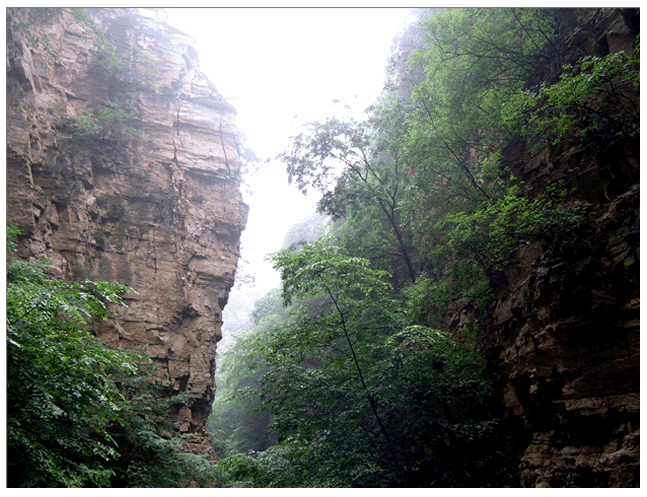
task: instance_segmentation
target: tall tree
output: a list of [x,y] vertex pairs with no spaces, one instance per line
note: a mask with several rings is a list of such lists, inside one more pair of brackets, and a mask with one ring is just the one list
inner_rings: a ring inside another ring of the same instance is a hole
[[509,129],[502,115],[505,104],[517,91],[525,86],[531,74],[546,67],[553,49],[552,40],[555,28],[554,9],[445,9],[421,21],[420,25],[424,32],[419,38],[420,47],[409,57],[408,71],[424,71],[424,79],[412,85],[407,83],[411,101],[406,137],[401,143],[406,162],[412,165],[413,179],[406,205],[416,220],[414,226],[421,249],[428,255],[430,249],[446,238],[447,226],[441,221],[456,212],[472,213],[506,195],[510,172],[500,171],[498,162],[499,152],[517,134],[517,130]]
[[413,486],[492,484],[502,480],[476,468],[490,468],[502,460],[486,453],[500,434],[492,411],[485,406],[492,390],[482,376],[477,357],[469,348],[456,343],[450,335],[419,326],[409,328],[401,304],[391,299],[387,273],[371,268],[368,260],[350,256],[346,250],[321,241],[277,253],[272,258],[282,277],[284,304],[291,305],[290,314],[272,330],[266,329],[250,338],[251,356],[264,371],[259,387],[261,407],[270,410],[272,417],[270,428],[277,437],[276,444],[261,453],[232,455],[218,464],[230,484],[261,486]]
[[357,219],[362,217],[368,210],[375,213],[374,217],[381,221],[380,228],[388,230],[393,237],[398,258],[405,267],[408,277],[414,282],[417,275],[412,255],[412,246],[408,243],[400,208],[400,204],[405,188],[405,167],[396,150],[392,150],[387,141],[375,142],[379,135],[373,133],[369,124],[332,118],[323,123],[316,122],[309,125],[309,131],[295,137],[292,149],[279,155],[286,166],[290,183],[294,181],[303,192],[312,187],[322,195],[319,205],[320,212],[330,215],[335,221],[348,216]]

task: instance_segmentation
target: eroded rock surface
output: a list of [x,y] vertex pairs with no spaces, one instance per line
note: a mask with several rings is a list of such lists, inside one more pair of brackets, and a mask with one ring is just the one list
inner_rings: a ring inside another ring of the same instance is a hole
[[[526,449],[520,454],[519,484],[528,487],[639,487],[640,387],[639,383],[640,351],[639,230],[640,208],[639,164],[639,123],[635,134],[615,134],[548,146],[537,137],[510,146],[502,158],[517,177],[537,193],[561,180],[571,212],[580,212],[582,222],[529,241],[517,251],[504,271],[490,276],[495,289],[485,347],[491,372],[496,376],[507,423],[515,425]],[[555,79],[559,74],[560,63],[572,63],[585,55],[603,55],[621,50],[630,53],[638,31],[638,9],[589,9],[572,11],[564,19],[564,58],[555,61]],[[593,98],[589,104],[601,114],[619,119],[628,117],[619,100]],[[449,328],[457,332],[474,318],[469,310],[450,317]],[[621,94],[637,100],[638,89],[621,81],[615,81]]]
[[234,280],[239,254],[239,239],[248,212],[239,192],[241,163],[238,150],[234,110],[200,70],[192,38],[167,24],[163,9],[9,9],[7,27],[7,178],[8,216],[22,231],[17,252],[25,259],[49,258],[52,272],[60,277],[114,280],[128,284],[138,292],[127,297],[128,308],[116,308],[117,318],[96,331],[99,337],[115,345],[133,348],[145,345],[169,394],[190,391],[193,400],[173,415],[181,431],[192,434],[190,451],[211,453],[205,426],[213,398],[216,344],[221,337],[221,313]]

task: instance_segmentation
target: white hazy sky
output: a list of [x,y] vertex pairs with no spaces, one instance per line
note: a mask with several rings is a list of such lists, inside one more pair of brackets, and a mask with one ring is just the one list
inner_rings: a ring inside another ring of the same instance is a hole
[[262,294],[278,285],[279,277],[263,259],[266,254],[280,249],[286,228],[310,214],[314,209],[317,198],[306,198],[293,187],[288,185],[283,165],[273,159],[290,144],[290,136],[298,134],[300,126],[307,122],[346,112],[343,105],[332,105],[335,98],[350,106],[356,118],[376,99],[382,88],[392,38],[404,24],[410,10],[399,8],[167,8],[169,22],[196,39],[201,69],[216,86],[221,94],[237,108],[236,125],[248,137],[247,144],[258,156],[272,159],[250,181],[255,194],[244,199],[251,206],[248,224],[242,238],[243,258],[251,264],[244,270],[256,277],[255,292]]

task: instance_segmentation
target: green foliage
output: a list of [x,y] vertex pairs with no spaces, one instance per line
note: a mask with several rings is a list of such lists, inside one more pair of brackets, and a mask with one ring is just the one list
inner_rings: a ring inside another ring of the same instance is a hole
[[7,249],[7,253],[14,253],[17,248],[17,243],[13,240],[21,233],[20,229],[13,225],[9,219],[7,219],[6,229]]
[[563,208],[560,204],[567,192],[560,181],[546,188],[543,193],[532,198],[518,186],[509,187],[504,195],[484,201],[463,210],[447,210],[425,213],[426,219],[421,216],[418,227],[427,239],[435,241],[426,252],[437,268],[443,268],[419,279],[405,291],[410,314],[414,322],[431,326],[439,326],[450,305],[459,310],[468,305],[484,312],[489,301],[489,277],[506,266],[514,252],[540,238],[556,233],[569,233],[576,229],[582,221],[582,214],[576,210]]
[[406,298],[405,303],[409,319],[416,325],[431,326],[438,326],[447,309],[449,303],[452,302],[452,296],[448,288],[448,283],[444,280],[435,283],[426,275],[422,275],[417,278],[415,283],[410,285],[404,289],[404,294]]
[[370,269],[368,262],[364,259],[350,257],[345,249],[329,244],[330,240],[324,237],[313,243],[303,245],[299,250],[285,250],[272,255],[270,259],[273,263],[275,268],[280,272],[283,283],[282,292],[285,306],[292,302],[292,298],[302,298],[306,296],[323,297],[332,297],[331,293],[336,295],[338,304],[343,305],[362,296],[369,297],[378,295],[382,297],[386,295],[388,290],[388,284],[384,281],[387,274],[382,271],[377,271]]
[[301,242],[311,242],[315,241],[320,237],[324,235],[326,230],[327,217],[317,213],[315,213],[289,227],[285,235],[282,248],[286,249],[292,245]]
[[546,51],[551,47],[550,38],[554,26],[553,13],[547,9],[451,9],[434,15],[421,23],[425,34],[420,47],[410,58],[410,64],[424,72],[420,83],[411,86],[409,98],[412,102],[407,133],[401,144],[405,159],[414,170],[413,188],[409,188],[402,207],[414,218],[413,229],[420,249],[425,256],[444,221],[451,216],[471,215],[485,203],[493,203],[506,194],[505,178],[498,166],[500,151],[511,137],[502,117],[502,111],[509,98],[522,88],[530,74],[540,69],[547,60]]
[[[7,265],[7,429],[8,483],[9,487],[134,487],[215,486],[215,466],[204,457],[181,451],[184,439],[173,424],[164,420],[170,410],[189,401],[187,393],[165,398],[160,384],[154,380],[152,374],[137,374],[150,359],[139,353],[110,348],[95,338],[91,332],[97,322],[110,318],[109,305],[123,305],[121,295],[133,290],[123,284],[98,281],[69,282],[50,278],[42,271],[47,262],[33,263],[16,260]],[[19,231],[8,221],[7,238],[15,236]]]
[[125,398],[119,403],[120,410],[119,427],[113,427],[112,434],[119,443],[121,456],[114,466],[114,476],[111,481],[112,487],[150,488],[187,487],[187,486],[210,487],[216,486],[215,465],[203,455],[184,452],[181,448],[188,437],[179,434],[178,427],[164,418],[167,413],[189,402],[190,395],[186,392],[168,397],[164,394],[165,387],[148,376],[140,375],[135,377],[119,377],[120,388]]
[[[440,230],[447,233],[447,244],[436,250],[438,254],[448,249],[457,260],[471,255],[477,264],[485,271],[496,269],[507,261],[512,250],[533,239],[535,234],[546,231],[555,226],[565,230],[568,225],[576,225],[581,219],[576,213],[564,210],[554,203],[548,195],[541,195],[532,200],[523,194],[519,186],[511,186],[501,198],[484,203],[481,207],[473,212],[457,212],[446,217],[439,226]],[[548,194],[554,190],[547,190]]]
[[[217,381],[218,387],[211,414],[207,423],[212,443],[217,454],[222,457],[238,454],[245,454],[249,451],[262,451],[270,445],[270,438],[267,429],[269,422],[269,413],[263,409],[259,409],[260,401],[258,395],[260,379],[267,371],[267,365],[254,359],[255,354],[253,340],[253,336],[264,336],[287,320],[287,313],[283,308],[279,289],[274,289],[255,302],[247,328],[236,335],[233,343],[218,359]],[[253,364],[253,371],[249,369]]]
[[112,375],[118,371],[129,374],[136,372],[136,363],[145,358],[130,352],[108,349],[84,329],[94,319],[106,319],[109,315],[105,302],[121,303],[120,295],[129,289],[116,283],[96,282],[66,282],[50,279],[41,272],[38,266],[17,260],[7,266],[7,432],[9,486],[36,487],[61,486],[65,487],[106,486],[114,473],[107,463],[118,457],[114,440],[108,430],[110,424],[118,419],[120,393]]
[[223,457],[240,453],[244,454],[251,450],[264,450],[269,444],[269,438],[266,429],[269,422],[269,413],[263,410],[257,411],[259,404],[258,396],[253,393],[258,392],[259,378],[266,370],[260,367],[254,374],[249,374],[247,357],[251,351],[247,342],[239,338],[220,359],[218,388],[214,402],[212,411],[207,424],[211,442],[218,456]]
[[552,195],[538,195],[529,191],[501,165],[502,150],[519,134],[516,126],[510,126],[509,113],[531,76],[546,69],[555,50],[555,10],[549,9],[443,9],[424,14],[402,41],[404,49],[393,63],[388,90],[374,107],[374,119],[382,125],[372,127],[383,136],[395,137],[390,150],[396,150],[407,171],[406,190],[398,205],[401,219],[407,220],[406,229],[427,277],[409,288],[409,295],[421,299],[411,311],[421,323],[437,326],[450,304],[459,309],[468,304],[484,309],[488,301],[489,277],[506,265],[515,251],[541,236],[556,230],[568,230],[579,221],[579,216],[561,207],[562,198]]
[[92,18],[84,8],[72,8],[73,14],[76,21],[81,23],[90,29],[95,34],[95,47],[98,59],[98,64],[104,69],[113,73],[119,73],[124,71],[124,62],[121,57],[117,54],[117,48],[114,43],[110,40],[98,24]]
[[[217,383],[218,387],[214,401],[212,411],[207,423],[211,442],[217,454],[224,462],[218,465],[221,474],[219,480],[221,485],[226,485],[223,475],[231,465],[231,460],[239,460],[238,456],[265,450],[271,445],[271,435],[266,431],[270,421],[269,411],[259,408],[260,403],[259,392],[261,378],[268,370],[267,365],[258,360],[254,360],[253,337],[265,335],[284,323],[288,318],[287,312],[283,309],[280,291],[276,289],[269,292],[255,303],[247,328],[243,332],[236,335],[234,343],[218,357]],[[230,476],[237,481],[238,477]]]
[[[554,144],[576,132],[584,136],[602,127],[609,129],[614,133],[629,136],[636,136],[639,131],[638,103],[630,98],[624,90],[628,84],[632,86],[639,86],[639,63],[638,54],[631,57],[623,52],[617,52],[603,57],[585,56],[575,65],[565,65],[559,81],[551,85],[543,84],[532,90],[519,90],[506,104],[503,113],[504,120],[510,128],[518,130],[522,136],[539,135],[546,137]],[[615,116],[595,108],[591,100],[603,96],[608,101],[616,103],[622,112]]]
[[[446,272],[453,247],[444,243],[449,228],[454,245],[473,240],[468,228],[494,216],[499,222],[498,236],[506,247],[513,246],[516,240],[504,238],[511,232],[509,213],[524,210],[522,195],[517,194],[514,203],[509,195],[506,175],[499,168],[500,151],[512,136],[502,115],[506,102],[524,86],[529,76],[547,66],[555,28],[554,9],[439,9],[422,14],[419,21],[401,37],[401,52],[393,62],[387,90],[371,109],[370,119],[363,123],[330,119],[324,123],[313,122],[308,131],[294,138],[293,147],[279,156],[286,166],[290,180],[296,182],[300,189],[313,188],[323,194],[318,208],[335,220],[344,219],[343,227],[337,229],[338,240],[356,255],[367,258],[392,272],[396,283],[408,278],[412,284],[421,271],[420,261],[439,279]],[[474,264],[489,264],[488,260],[501,260],[501,254],[471,254]],[[517,227],[525,220],[516,212]],[[439,239],[444,247],[438,252]]]
[[349,256],[347,251],[324,240],[275,254],[271,258],[283,277],[282,298],[290,312],[281,319],[276,315],[276,294],[259,307],[271,313],[272,328],[259,328],[246,339],[248,376],[259,382],[246,392],[260,401],[258,409],[271,411],[270,430],[277,442],[265,450],[231,451],[218,464],[222,484],[229,486],[274,487],[340,487],[478,485],[509,483],[508,476],[484,478],[490,469],[502,463],[499,455],[489,454],[489,445],[501,435],[497,424],[487,404],[492,389],[484,379],[478,356],[446,334],[422,326],[406,327],[400,304],[389,297],[388,273],[370,268],[367,260]]
[[548,61],[547,52],[555,23],[551,9],[451,9],[443,11],[422,22],[425,34],[420,47],[411,58],[410,64],[423,67],[424,80],[411,88],[411,98],[414,104],[409,120],[411,129],[408,134],[407,155],[416,157],[417,167],[431,167],[431,171],[441,172],[448,180],[468,183],[469,190],[486,197],[493,194],[479,182],[479,164],[498,149],[508,135],[501,119],[501,110],[508,98],[524,85],[529,75],[540,69]]
[[284,309],[282,305],[282,301],[280,297],[280,290],[278,289],[271,290],[254,304],[254,308],[251,314],[251,318],[254,324],[257,325],[264,321],[266,322],[276,316],[282,319],[285,317]]
[[[303,193],[312,187],[322,195],[318,205],[319,212],[330,216],[333,221],[348,217],[355,222],[359,222],[368,215],[379,222],[390,243],[373,256],[383,258],[394,253],[410,279],[415,280],[416,272],[412,261],[411,248],[403,233],[400,206],[405,184],[405,168],[397,153],[391,150],[392,140],[386,139],[375,142],[371,130],[374,123],[358,123],[352,120],[344,121],[332,118],[323,123],[310,123],[308,132],[295,136],[292,149],[277,156],[286,166],[290,183],[294,180]],[[369,251],[373,244],[364,245],[365,236],[355,238],[353,245]]]
[[127,134],[141,140],[141,134],[134,128],[126,125],[127,121],[132,118],[132,114],[125,111],[115,106],[111,107],[103,107],[96,112],[88,112],[80,116],[76,116],[69,119],[67,123],[72,129],[71,137],[76,140],[82,141],[93,140],[102,140],[117,141],[124,140],[128,138]]

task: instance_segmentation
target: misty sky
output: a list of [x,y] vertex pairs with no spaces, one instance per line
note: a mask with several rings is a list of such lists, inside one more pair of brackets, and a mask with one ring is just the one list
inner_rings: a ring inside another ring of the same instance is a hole
[[[392,38],[404,24],[409,9],[379,8],[355,9],[274,8],[268,9],[169,9],[169,23],[188,33],[196,39],[201,69],[230,103],[237,107],[236,125],[248,138],[247,144],[258,156],[272,158],[250,182],[255,194],[244,198],[250,206],[250,217],[242,240],[243,258],[251,264],[245,270],[255,276],[257,285],[254,291],[261,295],[278,285],[279,279],[268,263],[262,263],[265,254],[280,249],[286,228],[312,212],[317,199],[305,197],[294,188],[287,185],[287,176],[282,165],[272,159],[290,143],[289,137],[298,134],[300,126],[307,122],[350,112],[343,107],[348,104],[355,116],[360,118],[364,109],[372,104],[381,91]],[[342,104],[332,104],[337,98]]]

